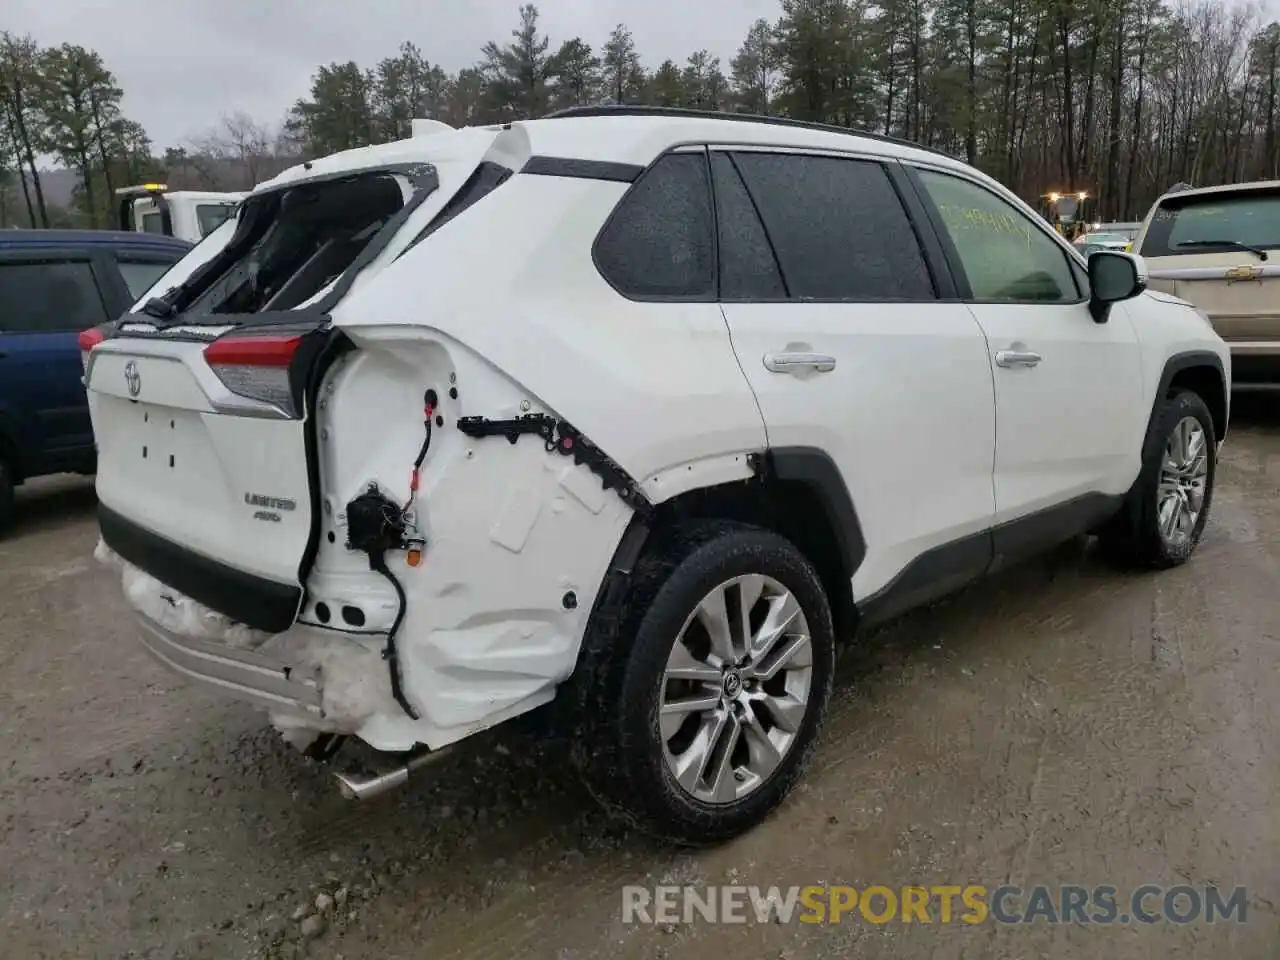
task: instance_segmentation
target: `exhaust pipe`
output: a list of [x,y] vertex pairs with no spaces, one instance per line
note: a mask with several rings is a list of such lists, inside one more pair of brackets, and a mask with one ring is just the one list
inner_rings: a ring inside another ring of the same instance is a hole
[[406,785],[413,771],[437,761],[451,751],[448,747],[436,751],[425,750],[411,755],[403,763],[383,771],[353,770],[335,771],[333,775],[337,779],[340,791],[345,798],[352,800],[368,800]]

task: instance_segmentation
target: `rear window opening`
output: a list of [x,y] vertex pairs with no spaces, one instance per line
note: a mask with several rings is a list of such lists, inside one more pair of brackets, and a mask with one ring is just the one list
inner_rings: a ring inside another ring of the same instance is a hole
[[397,177],[387,174],[373,174],[336,182],[305,185],[284,191],[277,197],[265,197],[274,209],[257,214],[262,221],[251,244],[188,309],[189,314],[245,314],[292,309],[316,296],[346,271],[380,231],[405,205],[406,196]]
[[1208,253],[1233,253],[1249,248],[1264,250],[1280,249],[1280,189],[1254,189],[1245,191],[1170,197],[1155,211],[1139,252],[1146,257],[1201,255]]
[[381,252],[417,206],[439,186],[434,168],[427,163],[372,169],[308,181],[251,196],[242,205],[232,236],[220,252],[161,298],[148,300],[143,309],[149,316],[172,323],[210,323],[208,318],[273,313],[309,308],[325,311],[347,290],[357,274]]

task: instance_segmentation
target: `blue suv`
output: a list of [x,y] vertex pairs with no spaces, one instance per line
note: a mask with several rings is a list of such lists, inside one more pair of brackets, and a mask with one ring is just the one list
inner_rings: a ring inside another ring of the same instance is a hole
[[145,233],[45,230],[0,230],[0,531],[13,516],[14,487],[32,477],[63,472],[94,473],[95,452],[78,341],[79,332],[117,318],[192,248],[188,242]]

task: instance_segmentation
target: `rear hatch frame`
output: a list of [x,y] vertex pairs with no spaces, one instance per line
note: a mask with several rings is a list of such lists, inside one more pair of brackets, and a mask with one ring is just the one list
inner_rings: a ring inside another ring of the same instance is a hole
[[[268,633],[281,633],[294,623],[305,602],[307,574],[318,552],[323,524],[318,445],[313,416],[323,375],[335,359],[354,345],[332,322],[331,310],[347,294],[362,271],[386,250],[413,214],[440,186],[435,165],[425,162],[375,164],[312,177],[303,177],[256,192],[243,203],[233,235],[220,251],[162,296],[149,299],[141,308],[99,328],[103,349],[91,349],[86,358],[86,387],[91,384],[97,358],[126,349],[122,341],[183,342],[209,347],[221,338],[277,333],[303,337],[304,345],[289,369],[292,409],[286,410],[259,402],[236,403],[230,390],[221,405],[217,391],[204,390],[214,413],[294,421],[301,425],[310,512],[309,532],[292,585],[245,570],[205,554],[152,529],[105,504],[99,506],[102,540],[119,556],[171,588],[236,621]],[[372,175],[393,175],[408,179],[412,192],[323,293],[292,308],[251,313],[191,313],[186,310],[240,261],[260,238],[287,190]],[[194,376],[201,372],[185,363]]]

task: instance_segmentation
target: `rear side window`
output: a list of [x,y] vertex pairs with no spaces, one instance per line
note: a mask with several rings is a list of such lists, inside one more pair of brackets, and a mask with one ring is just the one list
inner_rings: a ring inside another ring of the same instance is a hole
[[172,263],[149,261],[128,261],[120,260],[117,265],[131,296],[135,301],[154,285],[171,267]]
[[936,299],[935,289],[914,229],[885,169],[877,162],[833,157],[744,152],[733,157],[764,223],[792,298],[859,301]]
[[89,263],[85,261],[41,261],[20,263],[0,263],[0,332],[51,332],[84,330],[108,321],[107,312]]
[[714,227],[705,153],[680,153],[664,156],[626,193],[598,238],[595,247],[595,260],[602,275],[624,296],[636,298],[709,299],[714,294]]
[[1260,249],[1280,249],[1280,190],[1252,190],[1245,192],[1167,198],[1154,213],[1139,252],[1145,256],[1158,257],[1239,251],[1243,245]]
[[722,300],[765,300],[786,298],[786,290],[777,260],[749,195],[731,159],[725,154],[717,152],[711,158],[719,236],[720,294]]

